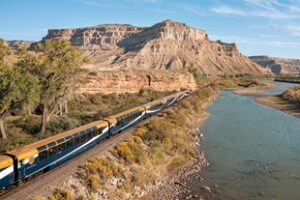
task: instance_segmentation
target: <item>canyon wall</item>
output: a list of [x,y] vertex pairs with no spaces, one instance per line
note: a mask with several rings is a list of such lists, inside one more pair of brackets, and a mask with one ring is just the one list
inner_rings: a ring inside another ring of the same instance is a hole
[[189,67],[197,67],[203,74],[218,75],[226,73],[257,73],[255,74],[267,73],[264,68],[251,61],[248,57],[241,55],[235,44],[229,44],[218,41],[210,41],[207,33],[203,30],[190,27],[183,23],[175,22],[171,20],[166,20],[149,27],[138,27],[130,25],[111,24],[77,29],[67,29],[49,30],[48,34],[44,39],[68,39],[72,44],[80,47],[90,59],[93,62],[85,67],[95,71],[120,70],[128,70],[132,69],[139,70],[152,70],[161,69],[169,71],[174,71]]
[[300,59],[296,59],[278,58],[266,56],[251,56],[250,59],[255,62],[264,67],[271,70],[273,73],[279,75],[279,74],[283,75],[288,74],[300,74]]
[[148,71],[123,71],[113,72],[110,71],[106,72],[100,72],[96,74],[91,74],[87,76],[86,83],[79,88],[79,92],[98,93],[98,92],[105,93],[122,93],[126,92],[131,93],[138,92],[143,89],[149,89],[159,91],[172,91],[191,90],[195,90],[197,87],[194,79],[192,75],[186,72],[182,73],[176,72],[171,72],[169,73],[161,71],[150,72]]

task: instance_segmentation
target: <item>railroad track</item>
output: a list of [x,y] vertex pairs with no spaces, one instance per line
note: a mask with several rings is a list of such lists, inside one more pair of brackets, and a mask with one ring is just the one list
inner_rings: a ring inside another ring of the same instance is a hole
[[[101,142],[95,147],[81,154],[75,158],[48,172],[37,176],[29,181],[25,182],[18,186],[13,186],[6,191],[0,195],[0,199],[11,200],[30,199],[41,194],[41,190],[43,190],[43,196],[51,195],[52,190],[50,186],[58,185],[67,177],[74,174],[78,171],[78,167],[81,166],[89,160],[100,156],[108,153],[110,149],[117,145],[119,143],[129,138],[132,134],[136,126],[134,126],[125,131],[120,134],[115,135],[108,139]],[[216,79],[198,89],[201,90],[213,84],[213,83],[219,79]],[[152,117],[151,117],[139,123],[142,125],[148,122]],[[160,115],[161,113],[155,114]],[[51,182],[48,181],[51,180]]]

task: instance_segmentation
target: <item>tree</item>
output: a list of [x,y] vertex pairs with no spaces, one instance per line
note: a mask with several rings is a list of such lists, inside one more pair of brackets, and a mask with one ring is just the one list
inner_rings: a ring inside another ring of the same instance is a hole
[[16,89],[15,84],[15,75],[12,69],[6,65],[0,65],[0,127],[1,135],[3,139],[7,139],[7,137],[4,126],[4,120],[7,115],[9,111],[13,106],[20,92]]
[[40,55],[41,64],[37,66],[40,68],[34,72],[38,75],[41,86],[41,93],[40,97],[42,110],[41,129],[41,134],[45,133],[47,125],[49,121],[51,116],[63,105],[63,102],[67,100],[68,96],[72,91],[78,82],[80,78],[81,71],[80,67],[85,61],[85,60],[81,52],[76,48],[71,45],[70,42],[62,40],[46,40],[36,46],[36,51],[43,54]]
[[40,63],[38,57],[33,53],[24,50],[18,52],[21,58],[17,64],[17,71],[23,75],[19,77],[18,81],[18,85],[19,89],[23,92],[23,95],[22,102],[24,106],[24,111],[25,109],[28,116],[30,116],[31,115],[32,107],[38,105],[40,101],[40,99],[41,85],[37,76],[37,71],[39,67],[38,67]]
[[0,66],[4,64],[4,59],[6,56],[10,54],[10,48],[6,46],[4,40],[0,38]]
[[12,99],[13,99],[14,93],[15,91],[12,90],[13,84],[13,74],[9,67],[5,64],[4,60],[5,56],[9,55],[10,54],[10,50],[5,44],[4,40],[0,39],[0,129],[1,135],[3,139],[7,139],[7,137],[4,126],[4,119],[7,113],[10,108]]

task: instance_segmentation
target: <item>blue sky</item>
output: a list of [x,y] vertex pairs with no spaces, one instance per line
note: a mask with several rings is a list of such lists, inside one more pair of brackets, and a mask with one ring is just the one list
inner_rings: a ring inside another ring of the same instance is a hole
[[267,55],[281,57],[296,58],[300,58],[300,0],[0,0],[0,37],[9,40],[17,39],[30,40],[40,40],[47,33],[47,29],[52,28],[66,28],[91,26],[106,23],[127,23],[140,26],[149,26],[166,19],[171,19],[185,23],[191,26],[206,30],[210,38],[215,40],[220,39],[225,42],[236,42],[241,52],[246,55]]

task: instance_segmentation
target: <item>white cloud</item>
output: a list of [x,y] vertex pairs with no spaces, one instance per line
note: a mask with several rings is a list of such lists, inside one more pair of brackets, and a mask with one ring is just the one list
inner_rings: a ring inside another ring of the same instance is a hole
[[286,1],[286,3],[281,3],[276,0],[246,0],[242,1],[244,2],[243,6],[239,7],[240,8],[235,8],[231,6],[223,4],[216,7],[212,7],[211,10],[216,13],[223,14],[231,15],[259,17],[266,18],[274,20],[299,19],[300,19],[300,6],[299,2],[293,1]]
[[284,28],[289,31],[290,31],[290,33],[296,36],[300,36],[300,25],[288,25]]
[[242,44],[261,45],[271,47],[293,48],[298,47],[299,47],[300,43],[300,41],[286,41],[269,39],[269,40],[266,38],[261,39],[257,38],[242,37],[238,36],[229,36],[215,35],[211,35],[211,38],[215,39],[213,40],[221,39],[228,42],[233,42],[238,44]]
[[179,7],[178,8],[186,11],[199,16],[202,16],[206,14],[204,10],[201,7],[193,5],[185,4],[179,4],[175,7]]
[[231,6],[222,5],[220,6],[211,8],[212,11],[217,13],[224,14],[237,15],[246,16],[247,14],[247,13],[241,10],[235,8],[229,7]]

